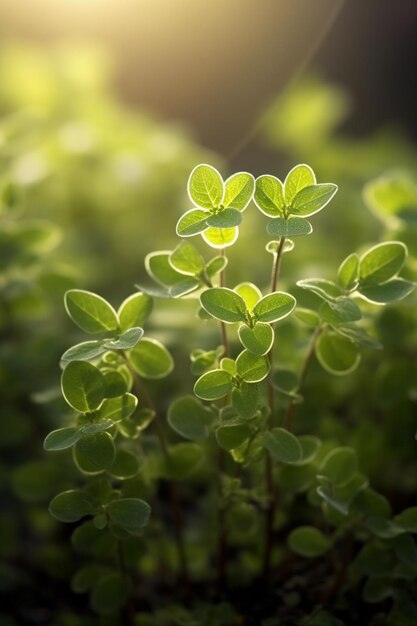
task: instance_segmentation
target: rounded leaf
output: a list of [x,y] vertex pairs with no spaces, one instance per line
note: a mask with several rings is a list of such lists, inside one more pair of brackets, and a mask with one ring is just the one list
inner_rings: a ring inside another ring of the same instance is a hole
[[87,362],[83,361],[71,361],[64,370],[61,379],[61,386],[64,397],[68,404],[76,410],[82,413],[90,412],[98,408],[105,396],[106,390],[105,380],[99,369]]
[[181,216],[176,225],[176,232],[179,237],[190,237],[203,232],[208,228],[206,221],[210,214],[208,211],[201,209],[191,209]]
[[266,432],[264,436],[264,446],[268,451],[272,458],[283,463],[288,464],[297,463],[302,460],[303,451],[299,440],[290,432],[282,428],[275,428]]
[[134,327],[142,327],[152,311],[153,305],[153,299],[147,294],[139,292],[132,295],[125,299],[119,308],[117,313],[119,318],[120,327],[123,332]]
[[192,396],[185,396],[174,401],[169,408],[168,413],[168,422],[173,430],[182,436],[193,441],[198,441],[206,439],[210,433],[209,428],[213,421],[214,416],[211,410],[201,404],[197,399]]
[[262,322],[272,323],[284,318],[292,312],[296,304],[296,299],[290,294],[283,292],[274,292],[263,297],[255,306],[253,310],[253,315],[257,321]]
[[118,449],[113,463],[109,472],[114,477],[120,480],[124,480],[132,478],[138,474],[140,466],[137,456],[131,452],[122,449]]
[[276,177],[269,175],[262,175],[256,181],[256,185],[254,199],[256,206],[266,215],[272,217],[283,216],[285,205],[283,183]]
[[142,337],[144,333],[143,329],[139,327],[133,327],[123,332],[117,339],[111,340],[106,341],[105,346],[107,350],[121,350],[123,351],[131,349],[139,342]]
[[87,494],[80,491],[70,490],[65,492],[61,493],[54,497],[49,506],[49,511],[53,517],[62,522],[70,523],[79,521],[79,520],[93,512],[93,507],[90,499]]
[[246,320],[246,306],[243,298],[231,289],[219,287],[220,288],[210,288],[203,292],[200,297],[200,301],[203,308],[211,315],[217,319],[227,323],[235,323]]
[[148,254],[145,258],[145,267],[148,274],[161,285],[165,287],[173,286],[184,279],[183,274],[175,270],[172,266],[169,261],[171,253],[170,251],[157,251]]
[[320,468],[320,475],[325,477],[336,485],[343,485],[349,482],[358,470],[358,462],[356,453],[354,449],[347,447],[341,447],[335,449],[328,453],[324,459]]
[[235,292],[242,297],[248,310],[251,311],[256,304],[262,296],[261,292],[258,287],[254,284],[249,282],[243,282],[239,284],[234,288]]
[[105,399],[101,405],[99,411],[99,416],[101,420],[108,419],[115,423],[116,423],[124,419],[128,419],[134,412],[138,404],[138,400],[136,396],[130,393],[125,393],[118,397]]
[[239,226],[242,220],[241,212],[235,209],[229,208],[227,209],[223,209],[217,213],[213,214],[208,217],[207,222],[208,226],[217,228],[222,229],[226,229],[234,227]]
[[402,268],[405,262],[407,254],[407,248],[402,242],[396,241],[392,241],[379,244],[373,247],[362,256],[359,263],[359,276],[361,285],[378,285],[387,281],[397,275]]
[[283,217],[278,217],[268,223],[267,228],[268,234],[273,237],[291,237],[311,234],[313,230],[312,226],[308,220],[300,217],[290,217],[286,219]]
[[255,180],[253,176],[246,172],[239,172],[229,177],[225,182],[225,195],[222,203],[225,208],[233,208],[242,211],[247,207],[251,200],[252,200],[255,188]]
[[72,361],[78,361],[85,360],[87,361],[96,359],[102,355],[108,350],[105,345],[105,340],[93,340],[80,343],[68,349],[61,357],[61,364],[66,365]]
[[262,381],[268,375],[270,368],[269,360],[264,356],[259,356],[252,353],[248,350],[245,350],[241,352],[236,361],[237,374],[245,381],[249,383],[254,383]]
[[337,185],[330,183],[325,183],[323,184],[318,184],[305,187],[298,192],[294,199],[289,209],[290,214],[306,217],[313,215],[323,209],[330,201],[336,193],[338,189]]
[[370,285],[364,286],[360,285],[358,289],[359,295],[367,301],[379,305],[388,304],[403,299],[415,290],[415,283],[398,278],[395,278],[380,285]]
[[192,276],[200,274],[204,268],[204,260],[203,258],[195,246],[189,242],[183,241],[177,247],[171,254],[169,257],[169,262],[174,269],[182,274]]
[[226,396],[232,390],[232,378],[230,373],[222,369],[216,369],[205,373],[197,380],[194,386],[194,392],[197,397],[206,400],[215,400]]
[[135,348],[128,353],[129,360],[134,370],[141,376],[146,379],[158,379],[166,377],[173,369],[174,363],[171,355],[165,346],[155,339],[144,338]]
[[84,331],[91,334],[96,334],[117,331],[119,323],[117,315],[112,306],[103,298],[91,292],[83,290],[74,289],[66,292],[65,297],[65,307],[68,314],[75,323]]
[[316,182],[316,178],[312,168],[305,164],[299,164],[292,168],[288,174],[284,182],[284,193],[286,205],[290,205],[297,194],[300,190],[308,186],[314,185]]
[[274,332],[271,325],[263,322],[257,322],[253,328],[251,328],[245,325],[241,325],[238,330],[239,337],[242,344],[245,348],[254,354],[259,356],[267,354],[271,349],[274,339]]
[[219,172],[212,166],[205,164],[195,166],[191,173],[188,182],[188,193],[192,201],[198,206],[204,208],[218,208],[222,202],[224,195],[224,185],[223,180]]
[[236,227],[226,228],[222,228],[210,227],[201,234],[205,242],[211,247],[217,249],[221,249],[232,246],[238,238],[239,234],[239,230],[237,226]]
[[90,474],[100,473],[105,470],[109,470],[114,462],[115,456],[115,444],[110,434],[106,432],[99,432],[94,434],[84,436],[74,445],[74,459],[78,467],[82,472]]
[[58,451],[70,448],[77,442],[81,435],[79,427],[69,427],[55,430],[49,433],[45,439],[43,446],[46,451]]
[[233,424],[221,426],[216,430],[216,439],[219,446],[224,450],[229,451],[237,448],[240,446],[249,438],[251,431],[247,424]]
[[359,276],[359,259],[356,253],[352,253],[342,262],[338,270],[338,282],[340,286],[344,289],[349,290],[355,287],[357,283]]
[[328,551],[331,546],[331,540],[319,530],[310,526],[300,526],[291,532],[288,538],[288,544],[291,550],[302,557],[312,558],[320,556]]
[[316,355],[318,360],[324,369],[329,372],[336,375],[346,375],[353,371],[358,365],[360,361],[360,354],[356,345],[346,337],[334,332],[327,332],[320,336],[316,344]]
[[253,417],[256,412],[258,404],[259,396],[258,386],[253,384],[247,383],[244,381],[237,387],[233,388],[232,393],[232,406],[239,416],[245,418],[245,419]]

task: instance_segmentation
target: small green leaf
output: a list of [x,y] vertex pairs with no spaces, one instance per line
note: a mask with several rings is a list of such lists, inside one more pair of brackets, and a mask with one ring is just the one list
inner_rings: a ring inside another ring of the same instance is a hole
[[415,226],[416,222],[417,190],[417,186],[414,180],[400,172],[396,171],[389,174],[384,175],[367,183],[364,190],[364,198],[369,207],[377,216],[386,220],[391,223],[393,217],[403,221],[410,226]]
[[274,338],[274,331],[270,324],[262,322],[257,322],[253,328],[251,328],[245,325],[241,325],[238,330],[238,335],[243,346],[253,354],[261,356],[267,354],[270,350],[273,344]]
[[238,227],[226,228],[220,228],[210,227],[201,234],[205,242],[211,247],[217,249],[222,249],[228,247],[234,244],[238,238],[239,232]]
[[110,469],[115,459],[115,444],[110,434],[106,432],[100,432],[90,435],[84,436],[75,444],[74,451],[74,459],[77,465],[82,472],[94,474]]
[[321,298],[328,301],[334,301],[337,297],[343,296],[343,292],[340,287],[333,282],[328,280],[322,279],[310,278],[312,279],[304,279],[297,282],[297,286],[312,292]]
[[388,304],[403,299],[413,292],[415,288],[415,283],[399,278],[395,278],[380,285],[359,286],[359,295],[369,302],[380,305]]
[[334,484],[340,486],[344,485],[350,481],[358,469],[358,462],[356,453],[354,449],[347,447],[341,447],[333,450],[326,455],[320,468],[320,475],[325,477]]
[[170,297],[175,298],[179,298],[193,292],[200,287],[200,282],[197,278],[193,278],[189,277],[189,278],[182,280],[169,288],[168,293]]
[[125,480],[130,479],[137,475],[140,469],[140,466],[136,455],[126,450],[118,449],[113,463],[109,472],[113,477],[119,480]]
[[262,296],[261,292],[257,286],[252,283],[248,282],[244,282],[237,285],[234,289],[235,292],[242,297],[248,310],[251,311]]
[[61,362],[64,366],[72,361],[93,360],[99,357],[107,351],[105,344],[105,340],[93,340],[80,343],[68,349],[61,357]]
[[360,259],[359,275],[361,286],[371,286],[383,283],[396,276],[402,268],[405,262],[407,254],[407,248],[402,242],[396,241],[392,241],[379,244],[367,251]]
[[296,304],[296,299],[290,294],[283,292],[274,292],[263,297],[256,305],[253,310],[253,315],[257,321],[262,322],[272,323],[287,317],[293,310]]
[[228,372],[232,377],[236,375],[236,365],[235,361],[231,358],[227,357],[225,357],[221,359],[220,364],[220,368],[223,369]]
[[212,370],[202,375],[196,382],[194,386],[194,392],[196,396],[204,400],[215,400],[226,396],[232,390],[232,378],[229,372],[222,369],[215,369],[217,370]]
[[252,200],[255,188],[255,179],[251,174],[244,172],[239,172],[228,178],[225,182],[225,194],[222,205],[226,208],[232,208],[242,211],[247,207],[251,200]]
[[108,419],[103,419],[96,422],[88,423],[79,428],[80,436],[83,436],[105,431],[110,429],[113,425],[112,421]]
[[66,292],[65,297],[65,306],[68,314],[73,321],[84,331],[91,334],[105,333],[117,330],[119,324],[117,315],[115,311],[107,301],[100,296],[87,291],[74,289]]
[[133,327],[142,327],[152,311],[153,305],[153,301],[151,297],[144,293],[135,293],[123,301],[118,311],[118,315],[120,323],[120,327],[123,332]]
[[227,265],[228,261],[227,257],[223,256],[216,256],[207,263],[205,270],[208,278],[212,278],[224,270]]
[[285,202],[287,206],[291,204],[298,192],[305,187],[315,185],[316,179],[314,172],[307,164],[300,164],[291,169],[284,182],[284,188]]
[[163,461],[162,470],[163,476],[169,479],[178,480],[186,480],[200,467],[204,460],[203,452],[201,448],[197,443],[185,442],[170,447],[168,458]]
[[99,409],[99,415],[100,419],[109,419],[115,423],[128,418],[133,414],[137,406],[138,400],[136,396],[130,393],[126,393],[121,396],[104,400]]
[[158,379],[166,377],[173,369],[174,363],[171,355],[165,346],[155,339],[144,338],[135,348],[128,353],[129,360],[134,370],[141,376],[146,379]]
[[201,273],[204,267],[204,259],[192,243],[183,241],[174,250],[169,257],[169,262],[174,269],[175,270],[185,275],[195,276]]
[[191,209],[181,216],[177,223],[176,230],[177,235],[181,237],[190,237],[203,232],[208,228],[206,221],[210,214],[208,211],[200,209]]
[[129,389],[127,380],[122,373],[116,370],[111,370],[107,371],[103,371],[103,374],[105,382],[105,398],[115,398],[124,395]]
[[215,214],[212,214],[207,220],[208,226],[217,228],[222,229],[231,228],[237,226],[241,223],[242,219],[241,212],[235,209],[230,208],[228,209],[224,209]]
[[121,350],[123,351],[131,349],[136,346],[142,337],[144,333],[143,329],[139,327],[135,327],[129,329],[124,332],[116,339],[112,340],[108,340],[104,345],[107,350]]
[[63,372],[61,382],[62,392],[67,403],[76,410],[82,413],[90,412],[98,408],[105,396],[106,389],[104,377],[98,369],[90,363],[83,361],[72,361],[67,366]]
[[148,254],[145,258],[145,267],[148,274],[162,286],[167,287],[174,285],[184,279],[184,275],[173,268],[169,261],[171,253],[170,251],[158,251]]
[[268,175],[262,175],[256,181],[256,185],[254,199],[256,206],[266,215],[274,218],[283,215],[285,206],[284,193],[282,182],[276,177]]
[[332,302],[328,301],[323,302],[319,312],[322,319],[332,325],[346,324],[360,320],[362,316],[361,311],[356,302],[349,298],[341,297]]
[[314,327],[320,325],[320,318],[316,311],[307,308],[297,307],[294,313],[295,317],[303,323]]
[[286,219],[283,217],[278,217],[268,223],[267,228],[268,234],[273,237],[288,237],[301,236],[310,234],[313,230],[312,226],[309,221],[301,217],[290,217]]
[[66,449],[71,447],[77,442],[81,435],[78,427],[69,427],[55,430],[49,433],[45,439],[43,446],[46,451],[58,451]]
[[307,464],[314,460],[317,454],[320,449],[322,444],[320,440],[316,437],[311,435],[302,435],[298,437],[299,444],[300,442],[302,449],[302,458],[299,462],[299,465]]
[[249,438],[251,430],[247,424],[234,424],[221,426],[216,430],[216,438],[219,446],[224,450],[229,451],[237,448],[245,442]]
[[247,350],[243,350],[239,355],[236,361],[237,374],[245,381],[249,383],[254,383],[262,381],[268,375],[270,367],[269,360],[264,356],[259,356],[252,353]]
[[192,396],[185,396],[174,401],[169,408],[168,413],[168,422],[173,430],[182,436],[193,441],[198,441],[206,439],[209,435],[209,428],[213,422],[214,416],[212,411],[200,403],[197,399]]
[[307,186],[300,190],[295,197],[289,210],[290,214],[306,217],[313,215],[324,208],[330,201],[338,190],[337,185],[330,183],[326,183]]
[[59,494],[53,498],[49,506],[49,511],[53,517],[62,522],[70,523],[79,521],[79,520],[93,512],[93,507],[90,499],[87,494],[80,491],[70,490]]
[[203,292],[200,297],[200,301],[203,308],[211,315],[217,319],[227,323],[235,323],[246,320],[246,306],[243,298],[236,293],[232,289],[220,288],[210,288]]
[[319,530],[310,526],[300,526],[291,532],[288,538],[288,545],[292,551],[301,556],[308,558],[312,558],[320,556],[328,551],[331,546],[331,540]]
[[356,253],[352,253],[343,261],[339,268],[338,273],[338,282],[341,287],[346,290],[350,290],[356,286],[358,281],[359,275],[359,258]]
[[188,193],[192,201],[196,203],[199,207],[206,208],[215,208],[219,207],[223,200],[224,194],[224,185],[223,180],[220,174],[216,169],[209,165],[201,164],[194,168],[190,175],[188,183]]
[[336,375],[345,375],[351,373],[358,365],[360,361],[360,354],[355,344],[346,337],[334,332],[327,332],[319,337],[316,346],[316,355],[318,360],[324,369],[329,372]]
[[240,417],[247,419],[253,417],[257,409],[259,398],[259,392],[258,387],[259,386],[242,381],[240,385],[232,389],[232,403],[233,409],[237,412]]
[[290,432],[282,428],[274,428],[271,430],[266,432],[264,436],[264,446],[268,451],[272,457],[272,458],[285,464],[292,464],[301,461],[303,452],[301,445],[297,438]]
[[107,508],[107,512],[112,522],[123,528],[129,532],[137,532],[147,525],[150,516],[151,510],[150,506],[144,501],[138,498],[122,498],[112,501]]

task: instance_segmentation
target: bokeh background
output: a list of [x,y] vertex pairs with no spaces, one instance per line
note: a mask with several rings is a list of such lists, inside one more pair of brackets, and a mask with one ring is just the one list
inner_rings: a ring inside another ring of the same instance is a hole
[[[67,588],[75,560],[64,531],[48,516],[47,503],[54,494],[74,483],[71,462],[58,463],[41,452],[45,433],[60,424],[63,409],[58,392],[60,354],[80,337],[65,318],[61,297],[73,285],[100,292],[116,305],[144,278],[143,257],[153,249],[171,249],[176,245],[175,222],[188,205],[185,190],[189,171],[197,162],[213,162],[225,175],[240,169],[283,176],[297,161],[310,163],[321,181],[337,182],[341,190],[331,210],[314,218],[315,234],[293,252],[284,277],[289,288],[300,275],[333,277],[337,264],[350,252],[393,235],[411,245],[407,276],[417,276],[417,219],[394,222],[385,217],[402,207],[380,207],[363,188],[386,175],[407,188],[407,208],[417,209],[416,167],[417,163],[417,88],[412,76],[417,54],[417,3],[413,0],[313,0],[70,0],[0,0],[0,388],[1,392],[0,461],[1,514],[0,519],[0,624],[78,624],[73,615],[85,614],[85,599],[73,596]],[[415,302],[400,310],[393,308],[378,317],[377,330],[385,346],[384,356],[368,354],[360,370],[347,381],[332,380],[313,369],[314,392],[301,413],[311,429],[355,446],[374,484],[399,505],[412,503],[417,487],[414,432],[417,381],[413,372],[415,337]],[[254,240],[266,243],[265,225],[253,209],[246,217],[240,250],[231,250],[230,282],[248,278],[266,285],[268,258],[250,253]],[[158,305],[153,324],[162,324],[161,336],[171,345],[184,337],[192,344],[189,313],[180,303],[173,313]],[[298,330],[289,326],[288,339],[298,340]]]

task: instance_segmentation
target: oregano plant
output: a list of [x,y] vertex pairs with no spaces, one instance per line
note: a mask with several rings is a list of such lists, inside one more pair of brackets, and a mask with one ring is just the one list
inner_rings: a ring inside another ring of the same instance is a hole
[[[334,183],[318,182],[312,168],[302,163],[292,168],[283,182],[275,176],[237,172],[225,180],[215,167],[201,163],[192,170],[188,183],[189,208],[178,220],[176,231],[181,240],[175,249],[152,252],[145,257],[145,268],[153,284],[137,284],[137,291],[115,308],[99,295],[79,289],[67,291],[64,304],[69,317],[86,336],[62,355],[61,389],[67,408],[62,427],[46,436],[44,448],[51,452],[70,451],[83,480],[52,500],[49,511],[58,521],[76,523],[72,536],[73,547],[86,558],[72,579],[74,592],[90,594],[91,607],[101,615],[123,612],[125,624],[171,623],[133,621],[146,613],[140,589],[141,580],[153,581],[155,589],[169,577],[173,596],[195,611],[201,584],[212,590],[203,596],[219,609],[221,600],[230,600],[218,621],[176,621],[172,623],[233,624],[233,599],[227,593],[238,570],[245,569],[245,580],[259,580],[270,593],[281,571],[299,567],[294,562],[323,557],[328,578],[324,593],[306,606],[313,616],[333,602],[348,583],[353,590],[365,581],[364,599],[397,598],[401,587],[414,586],[417,572],[417,549],[412,534],[417,532],[417,510],[414,506],[393,517],[389,501],[370,486],[353,447],[299,427],[296,413],[307,391],[311,365],[320,365],[331,377],[347,376],[360,366],[362,352],[383,349],[372,330],[375,309],[406,298],[416,285],[400,275],[407,260],[407,248],[401,241],[385,241],[349,255],[324,278],[300,276],[295,286],[285,281],[285,266],[291,262],[291,251],[313,233],[314,215],[328,206],[339,189]],[[168,310],[174,311],[178,298],[194,304],[203,343],[192,346],[188,377],[175,376],[175,354],[183,375],[183,344],[164,346],[164,330],[151,321],[155,301],[170,301]],[[265,256],[265,279],[258,286],[249,279],[234,286],[228,280],[228,247],[239,244],[239,230],[247,211],[255,212],[271,238],[264,251],[254,238],[243,260],[253,254]],[[279,349],[289,321],[309,334],[308,342],[293,342],[294,363],[289,366]],[[309,512],[299,519],[295,510],[301,498]]]

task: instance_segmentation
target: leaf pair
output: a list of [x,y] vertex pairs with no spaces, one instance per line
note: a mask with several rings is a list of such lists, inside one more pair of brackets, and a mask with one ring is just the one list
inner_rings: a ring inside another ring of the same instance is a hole
[[276,176],[266,175],[260,176],[256,181],[256,187],[254,197],[255,204],[267,216],[275,218],[268,227],[268,232],[274,236],[292,236],[308,234],[312,231],[311,225],[307,222],[304,226],[301,220],[295,218],[306,218],[323,209],[333,197],[337,191],[337,185],[331,183],[317,184],[315,174],[309,166],[302,164],[294,167],[288,174],[283,184]]
[[132,349],[141,339],[143,335],[142,326],[151,312],[153,304],[152,299],[144,293],[138,293],[131,296],[122,303],[117,313],[105,299],[98,295],[84,290],[73,289],[65,293],[65,305],[67,313],[79,328],[88,334],[97,335],[105,335],[104,338],[83,342],[72,347],[63,354],[62,361],[64,365],[75,360],[92,360],[98,358],[109,351],[124,351]]
[[255,304],[250,311],[243,297],[233,290],[226,288],[220,287],[208,289],[201,294],[200,299],[201,305],[210,315],[219,320],[226,323],[236,323],[243,322],[251,326],[255,322],[273,323],[284,318],[291,313],[295,306],[296,302],[295,298],[289,294],[282,292],[274,292],[263,297]]
[[[138,498],[119,498],[107,504],[104,508],[104,512],[108,517],[111,522],[129,532],[134,534],[141,530],[148,523],[151,510],[149,505],[144,501]],[[77,490],[71,490],[59,494],[53,498],[49,507],[50,513],[57,519],[62,522],[72,523],[78,521],[88,515],[92,515],[96,512],[103,510],[102,507],[97,507],[88,493]]]
[[240,388],[242,382],[251,384],[260,382],[268,375],[270,367],[268,359],[264,356],[258,356],[245,349],[238,357],[235,362],[230,359],[232,363],[232,369],[229,363],[224,364],[228,369],[221,368],[209,371],[202,375],[196,382],[194,388],[194,392],[199,398],[211,401],[219,399],[224,397],[231,393],[234,387]]
[[213,248],[222,248],[232,245],[238,237],[238,227],[242,220],[241,212],[245,210],[253,197],[255,185],[254,177],[250,173],[242,172],[233,175],[224,182],[218,170],[211,166],[204,164],[195,167],[189,178],[188,185],[188,193],[190,198],[196,206],[184,214],[177,223],[177,234],[181,237],[189,237],[198,234],[202,234],[204,240]]

